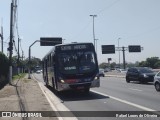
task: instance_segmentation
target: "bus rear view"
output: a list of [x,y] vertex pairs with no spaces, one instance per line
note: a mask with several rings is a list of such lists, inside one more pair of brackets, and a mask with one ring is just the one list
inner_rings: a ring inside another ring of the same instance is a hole
[[53,55],[55,61],[53,65],[54,69],[53,83],[55,83],[55,87],[57,91],[62,91],[71,89],[78,90],[84,90],[85,92],[89,92],[90,88],[93,87],[99,87],[100,85],[100,81],[98,75],[98,71],[99,73],[97,58],[94,47],[92,43],[73,43],[75,44],[71,44],[59,45],[55,46],[54,53],[54,57]]

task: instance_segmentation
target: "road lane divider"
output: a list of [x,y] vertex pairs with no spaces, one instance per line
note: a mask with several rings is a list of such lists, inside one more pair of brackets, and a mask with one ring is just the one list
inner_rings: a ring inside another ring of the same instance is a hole
[[140,91],[141,92],[143,90],[132,88],[128,88],[128,89],[136,91]]
[[[158,110],[156,110],[142,106],[128,101],[118,98],[117,98],[113,96],[108,95],[94,90],[89,90],[91,91],[98,94],[105,96],[118,101],[124,103],[135,107],[141,109],[145,111],[154,111],[154,113],[158,113],[156,111]],[[160,114],[159,111],[158,114]]]

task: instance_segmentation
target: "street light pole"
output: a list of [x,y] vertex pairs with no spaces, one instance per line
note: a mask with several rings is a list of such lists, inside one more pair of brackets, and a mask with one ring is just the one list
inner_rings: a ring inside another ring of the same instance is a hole
[[95,36],[94,23],[94,18],[98,16],[96,15],[91,15],[89,16],[93,17],[93,36],[94,46],[95,48]]
[[31,72],[31,48],[36,42],[40,42],[40,40],[37,40],[33,42],[29,47],[29,59],[28,64],[29,62],[28,73],[28,79],[31,79],[31,74],[30,76]]
[[62,39],[62,44],[64,44],[64,41],[67,39]]
[[122,38],[118,38],[118,45],[119,57],[119,69],[120,67],[120,53],[119,40]]
[[96,53],[97,51],[97,40],[99,39],[95,39],[96,43],[95,42],[96,49]]

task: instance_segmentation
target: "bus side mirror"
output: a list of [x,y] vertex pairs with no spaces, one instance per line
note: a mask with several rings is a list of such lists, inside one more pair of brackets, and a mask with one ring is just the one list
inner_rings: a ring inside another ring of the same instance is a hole
[[55,59],[56,61],[55,54],[52,58],[53,62],[54,65],[55,63]]

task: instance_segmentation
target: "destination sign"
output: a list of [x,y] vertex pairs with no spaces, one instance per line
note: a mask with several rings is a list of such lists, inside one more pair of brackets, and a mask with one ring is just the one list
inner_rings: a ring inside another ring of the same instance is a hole
[[61,46],[60,49],[61,51],[72,50],[79,50],[90,49],[90,46],[88,45],[83,45],[85,44],[81,45],[69,45]]

